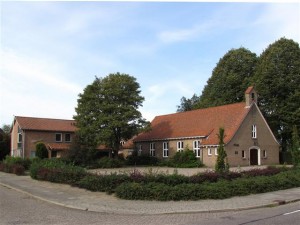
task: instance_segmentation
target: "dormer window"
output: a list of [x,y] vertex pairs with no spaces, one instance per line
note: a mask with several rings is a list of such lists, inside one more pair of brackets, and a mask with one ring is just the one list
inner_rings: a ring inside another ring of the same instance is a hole
[[252,125],[252,138],[257,138],[257,130],[256,125]]

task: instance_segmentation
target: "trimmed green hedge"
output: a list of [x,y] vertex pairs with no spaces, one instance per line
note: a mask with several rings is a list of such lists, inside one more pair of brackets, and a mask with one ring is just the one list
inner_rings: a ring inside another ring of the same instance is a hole
[[87,175],[87,173],[84,168],[68,164],[67,164],[63,161],[62,160],[53,158],[54,159],[46,159],[40,160],[38,159],[34,160],[30,168],[30,175],[33,179],[42,180],[58,183],[64,183],[73,185]]
[[87,173],[84,168],[68,164],[58,159],[47,159],[42,160],[34,160],[31,166],[30,171],[31,177],[35,179],[68,184],[93,191],[97,191],[110,193],[114,193],[120,198],[134,200],[157,200],[161,201],[178,200],[220,199],[228,198],[234,196],[240,196],[267,192],[296,187],[300,187],[300,169],[292,169],[271,167],[260,170],[252,170],[239,173],[235,172],[222,173],[208,172],[199,174],[189,177],[177,174],[176,173],[171,175],[150,173],[144,174],[137,170],[127,174],[96,175]]
[[268,177],[262,176],[247,178],[239,178],[231,181],[221,180],[215,183],[189,184],[168,185],[161,183],[144,183],[130,182],[124,183],[117,187],[115,191],[117,196],[122,199],[141,200],[157,200],[161,201],[180,200],[189,200],[212,199],[222,199],[236,196],[240,196],[267,192],[291,188],[300,186],[300,170],[290,170]]

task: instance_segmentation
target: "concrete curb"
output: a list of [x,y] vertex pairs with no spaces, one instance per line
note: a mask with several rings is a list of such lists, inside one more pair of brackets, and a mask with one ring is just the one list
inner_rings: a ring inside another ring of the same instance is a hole
[[0,185],[7,188],[14,190],[27,195],[33,198],[46,202],[60,206],[72,209],[86,211],[96,212],[108,214],[131,215],[162,215],[181,214],[185,214],[206,213],[211,213],[230,212],[234,212],[247,210],[263,208],[271,207],[275,207],[280,205],[292,203],[300,201],[300,198],[296,198],[292,200],[281,200],[275,201],[271,203],[263,204],[255,206],[244,207],[236,208],[218,209],[214,210],[179,210],[177,211],[175,210],[171,212],[153,213],[146,213],[140,212],[142,213],[118,212],[110,212],[103,210],[90,210],[89,208],[83,207],[74,206],[69,204],[65,204],[35,195],[31,193],[4,183],[0,182]]

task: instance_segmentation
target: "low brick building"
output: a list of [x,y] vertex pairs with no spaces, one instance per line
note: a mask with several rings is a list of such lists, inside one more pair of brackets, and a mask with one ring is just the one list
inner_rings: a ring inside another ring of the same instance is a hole
[[151,130],[140,134],[133,140],[136,151],[140,154],[147,154],[166,160],[174,155],[178,151],[182,151],[186,148],[193,150],[195,154],[206,166],[213,167],[216,161],[217,155],[218,139],[217,135],[220,127],[225,128],[225,148],[228,158],[228,162],[230,166],[265,165],[279,164],[279,144],[263,116],[257,105],[257,93],[253,87],[249,87],[245,93],[245,102],[238,103],[190,111],[158,116],[151,122]]
[[49,157],[62,157],[69,148],[74,137],[76,128],[74,120],[67,120],[55,119],[41,118],[27,117],[15,116],[11,132],[11,156],[19,156],[23,158],[30,158],[35,156],[36,143],[43,142],[46,146],[48,150]]

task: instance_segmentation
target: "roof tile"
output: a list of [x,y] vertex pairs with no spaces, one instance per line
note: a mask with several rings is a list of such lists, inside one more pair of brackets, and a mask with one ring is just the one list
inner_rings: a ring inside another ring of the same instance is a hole
[[202,144],[212,145],[218,143],[217,135],[220,127],[224,127],[226,136],[224,140],[226,144],[233,136],[250,109],[245,107],[245,102],[238,103],[203,109],[165,115],[155,117],[151,124],[152,129],[148,132],[142,133],[135,138],[134,142],[144,141],[187,138],[198,137],[206,137]]

